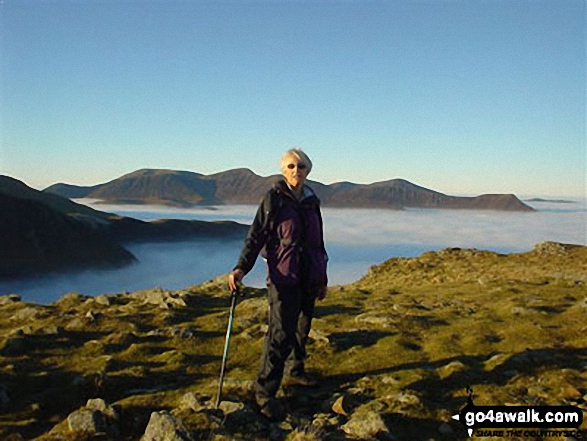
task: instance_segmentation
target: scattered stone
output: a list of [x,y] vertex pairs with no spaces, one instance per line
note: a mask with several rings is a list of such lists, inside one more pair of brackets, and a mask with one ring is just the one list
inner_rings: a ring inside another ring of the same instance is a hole
[[388,400],[391,400],[392,403],[401,405],[402,407],[406,406],[414,407],[422,405],[420,398],[417,396],[408,392],[402,392],[393,395],[389,395],[385,398]]
[[196,331],[188,327],[186,328],[174,327],[171,333],[172,336],[181,338],[182,339],[190,339],[195,337],[197,333],[196,332]]
[[103,399],[88,399],[86,406],[70,414],[67,419],[67,423],[70,431],[77,435],[91,436],[102,435],[106,435],[115,440],[119,435],[119,431],[116,425],[119,418],[119,414],[117,410],[110,406],[109,407]]
[[61,326],[51,325],[41,328],[40,332],[45,335],[54,335],[58,336],[64,334],[64,330]]
[[480,285],[486,285],[490,280],[489,278],[485,276],[482,276],[477,280]]
[[182,421],[176,418],[170,413],[167,411],[161,411],[152,413],[145,432],[140,441],[190,441],[194,439],[192,437],[185,427]]
[[80,305],[85,298],[84,296],[77,292],[69,292],[71,293],[64,294],[55,304],[62,307],[71,307]]
[[203,397],[193,392],[189,392],[184,395],[181,400],[180,404],[180,408],[185,408],[193,410],[194,412],[198,412],[205,408],[210,406],[210,397]]
[[378,315],[378,313],[370,312],[365,312],[367,313],[360,314],[355,317],[355,321],[358,323],[368,324],[382,327],[386,328],[391,326],[395,321],[388,315]]
[[41,311],[40,307],[27,306],[14,313],[12,316],[13,320],[18,321],[30,322],[35,319],[40,315]]
[[330,341],[327,335],[324,333],[314,329],[311,329],[309,334],[309,338],[314,341],[328,344]]
[[373,439],[377,436],[383,434],[389,434],[389,431],[382,417],[379,413],[372,411],[368,411],[364,412],[359,412],[353,413],[349,421],[340,428],[349,436],[361,439]]
[[2,306],[19,302],[21,302],[21,298],[19,295],[13,294],[7,294],[9,295],[0,296],[0,306]]
[[107,417],[113,420],[116,420],[120,417],[116,409],[108,405],[103,399],[97,398],[95,399],[91,399],[87,400],[86,409],[98,411]]
[[106,426],[104,418],[101,413],[95,410],[87,409],[81,409],[74,412],[68,416],[67,420],[70,431],[75,433],[92,434],[102,433],[106,431]]
[[391,376],[387,375],[389,376],[384,376],[381,381],[382,381],[383,384],[398,384],[399,382],[397,379],[392,376]]
[[109,334],[104,340],[105,345],[113,345],[123,347],[128,347],[132,344],[137,342],[137,337],[134,333],[130,332],[116,332]]
[[72,320],[66,325],[66,330],[73,331],[82,331],[86,329],[87,325],[87,320],[85,320],[79,317],[77,317]]
[[221,401],[219,405],[219,408],[223,411],[225,415],[229,415],[230,414],[244,409],[244,407],[245,407],[243,403],[227,401]]
[[94,302],[100,305],[105,306],[110,306],[112,303],[111,299],[106,295],[98,295],[94,300]]
[[19,329],[22,331],[24,335],[34,335],[36,331],[35,332],[35,328],[32,325],[28,324]]
[[510,309],[510,313],[514,315],[526,315],[538,312],[534,310],[528,308],[522,307],[516,306],[518,307],[513,307]]
[[355,407],[356,407],[358,403],[358,399],[353,395],[343,395],[338,397],[332,406],[332,411],[337,414],[346,416],[350,414]]
[[159,288],[158,289],[143,291],[133,294],[128,295],[139,298],[140,298],[144,304],[152,304],[164,309],[185,308],[187,305],[181,294]]
[[565,255],[569,252],[567,251],[573,246],[549,241],[548,242],[540,243],[535,246],[532,251],[538,254],[563,255]]
[[460,372],[467,370],[467,368],[462,362],[458,361],[454,361],[437,369],[438,373],[441,379],[445,379],[455,373]]

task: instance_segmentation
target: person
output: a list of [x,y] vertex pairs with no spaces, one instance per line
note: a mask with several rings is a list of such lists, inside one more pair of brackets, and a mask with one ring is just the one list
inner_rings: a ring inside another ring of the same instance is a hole
[[282,420],[285,415],[284,407],[276,397],[287,365],[289,383],[309,386],[315,383],[305,370],[306,347],[316,300],[325,299],[327,289],[327,257],[323,237],[323,225],[319,200],[314,192],[305,182],[312,168],[312,160],[300,149],[291,149],[283,154],[280,164],[283,177],[267,193],[261,202],[247,236],[237,264],[228,277],[229,289],[234,290],[242,279],[253,267],[259,253],[264,249],[268,272],[267,280],[269,311],[269,325],[264,341],[260,368],[255,385],[255,398],[261,413],[271,420]]

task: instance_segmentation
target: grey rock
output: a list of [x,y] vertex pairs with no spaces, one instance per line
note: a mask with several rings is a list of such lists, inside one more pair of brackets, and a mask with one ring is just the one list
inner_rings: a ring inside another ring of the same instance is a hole
[[219,407],[224,413],[226,415],[236,412],[245,408],[244,403],[226,401],[222,401],[219,405]]
[[28,306],[21,309],[13,314],[12,318],[17,321],[23,321],[27,322],[36,319],[40,315],[41,311],[40,307]]
[[119,416],[118,412],[112,407],[107,405],[107,404],[104,400],[100,398],[94,399],[89,399],[86,405],[86,409],[98,411],[103,415],[113,420],[118,420]]
[[97,411],[89,409],[81,409],[74,412],[68,416],[67,420],[70,431],[75,433],[94,434],[106,432],[106,424],[103,415]]
[[79,317],[77,317],[70,321],[66,326],[66,329],[72,331],[82,331],[86,329],[87,325],[87,320],[85,320]]
[[132,294],[129,296],[135,296],[139,295],[141,300],[145,304],[152,304],[164,309],[168,309],[185,308],[187,305],[181,294],[174,292],[165,290],[158,288],[159,289],[150,290]]
[[19,295],[13,294],[7,294],[9,295],[0,296],[0,306],[2,306],[14,303],[21,302],[21,298]]
[[182,421],[176,418],[170,413],[166,411],[152,412],[147,428],[141,440],[142,441],[191,441],[193,439],[183,424]]
[[510,309],[510,313],[513,315],[527,315],[529,314],[536,313],[536,311],[523,307],[513,307]]
[[565,244],[549,241],[547,242],[539,243],[534,247],[533,251],[539,254],[562,255],[568,254],[568,251],[570,246]]
[[43,334],[48,335],[62,335],[64,331],[64,329],[60,326],[51,325],[49,326],[44,327],[39,331]]
[[324,333],[314,329],[311,329],[309,336],[310,339],[315,341],[327,344],[331,342],[330,341],[327,334]]
[[467,368],[462,362],[458,361],[454,361],[437,369],[438,373],[441,379],[445,379],[455,373],[461,372],[466,370]]
[[189,392],[184,395],[181,400],[180,407],[190,409],[195,412],[199,412],[203,409],[208,408],[210,404],[208,397],[202,397],[198,395],[193,392]]
[[63,295],[56,303],[59,304],[77,304],[81,303],[84,298],[80,293],[76,292],[71,292]]
[[98,295],[94,300],[94,302],[100,305],[105,306],[110,306],[112,303],[111,299],[108,296],[104,295]]
[[190,328],[184,328],[176,327],[171,331],[171,335],[174,337],[178,337],[182,339],[190,339],[195,337],[197,333],[194,329]]
[[364,412],[357,412],[353,414],[348,422],[340,428],[349,436],[361,439],[372,439],[381,434],[389,434],[389,431],[382,417],[379,413],[371,411]]
[[398,393],[387,396],[387,399],[392,401],[394,404],[398,405],[403,408],[406,407],[418,407],[422,405],[420,398],[416,395],[407,391],[403,391]]
[[368,312],[357,315],[354,320],[358,323],[379,326],[385,328],[389,327],[394,323],[394,319],[387,314],[379,312]]
[[34,327],[31,325],[29,324],[24,326],[20,329],[24,334],[25,335],[34,335],[36,331]]

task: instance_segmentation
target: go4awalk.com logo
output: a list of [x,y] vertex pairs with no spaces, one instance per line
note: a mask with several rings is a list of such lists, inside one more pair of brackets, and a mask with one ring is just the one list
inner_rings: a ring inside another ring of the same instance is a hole
[[[473,390],[467,386],[468,397],[466,406],[457,414],[451,417],[458,421],[466,427],[469,435],[494,436],[512,437],[517,436],[537,436],[545,438],[559,436],[575,436],[580,439],[584,433],[587,438],[587,433],[578,430],[583,420],[583,414],[580,408],[572,406],[476,406],[473,402]],[[483,429],[509,429],[507,430],[481,430]]]

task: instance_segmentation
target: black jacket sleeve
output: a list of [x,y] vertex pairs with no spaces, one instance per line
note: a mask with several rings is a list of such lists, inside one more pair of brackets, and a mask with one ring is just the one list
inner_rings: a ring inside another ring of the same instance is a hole
[[[327,253],[324,241],[324,231],[323,220],[321,210],[319,205],[318,207],[318,213],[320,225],[322,239],[321,240],[322,250],[324,254],[324,258],[327,265],[329,258],[328,253]],[[325,275],[325,286],[328,286],[328,277],[326,272]]]
[[269,192],[264,198],[260,204],[253,222],[249,229],[246,239],[237,264],[234,269],[241,269],[246,275],[253,267],[258,255],[266,243],[268,236],[268,228],[271,205],[271,195]]

